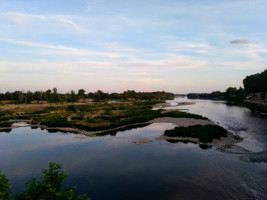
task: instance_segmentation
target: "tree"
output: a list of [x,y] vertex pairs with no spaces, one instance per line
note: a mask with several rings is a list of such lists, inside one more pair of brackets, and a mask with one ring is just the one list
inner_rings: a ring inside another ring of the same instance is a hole
[[[35,177],[32,178],[24,184],[26,187],[24,191],[14,196],[14,200],[30,200],[34,199],[43,200],[91,200],[85,195],[74,196],[75,187],[69,187],[62,184],[63,180],[67,177],[66,173],[63,171],[61,165],[53,162],[49,163],[49,169],[42,169],[43,176],[42,181]],[[0,200],[8,200],[11,193],[10,185],[4,174],[0,174]]]
[[69,101],[70,100],[72,102],[76,102],[77,101],[77,97],[75,91],[73,90],[71,90],[70,97]]
[[59,96],[57,88],[53,88],[52,99],[52,101],[56,102],[59,101]]
[[29,90],[26,94],[25,101],[27,104],[31,104],[31,103],[34,99],[34,94],[30,91]]
[[52,101],[52,92],[49,88],[49,90],[45,91],[45,95],[48,101]]
[[11,190],[10,185],[8,180],[5,176],[5,175],[1,173],[1,170],[0,173],[0,199],[3,200],[9,199],[10,193],[11,195]]
[[87,92],[83,89],[79,89],[78,92],[78,96],[82,98],[86,97],[85,96],[85,92]]

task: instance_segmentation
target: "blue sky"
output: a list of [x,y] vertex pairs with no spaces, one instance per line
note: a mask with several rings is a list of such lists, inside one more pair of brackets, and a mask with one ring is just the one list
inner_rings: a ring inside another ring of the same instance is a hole
[[240,87],[245,76],[263,71],[267,65],[267,1],[263,0],[133,0],[55,0],[51,1],[39,0],[0,0],[0,91],[29,90],[44,90],[49,88],[56,87],[62,92],[84,88],[88,93],[100,89],[106,92],[120,92],[130,89],[138,91],[154,91],[163,90],[177,93],[223,91],[230,86]]

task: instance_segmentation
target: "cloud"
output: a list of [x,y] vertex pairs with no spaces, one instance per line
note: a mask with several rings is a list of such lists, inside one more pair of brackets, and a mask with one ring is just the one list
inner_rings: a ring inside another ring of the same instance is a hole
[[236,40],[231,40],[230,43],[233,44],[250,44],[251,42],[245,39],[234,39]]
[[173,42],[168,45],[170,47],[168,48],[176,52],[192,52],[202,54],[206,54],[209,52],[207,51],[211,49],[211,46],[205,43],[193,42],[181,41],[175,42],[177,41],[171,41]]
[[101,52],[78,48],[68,47],[60,45],[56,45],[40,43],[28,41],[19,40],[11,39],[0,39],[0,42],[3,42],[16,44],[34,47],[44,48],[49,49],[59,50],[64,55],[75,55],[94,56],[101,56],[113,58],[120,57],[120,55],[115,53]]
[[89,33],[91,32],[87,29],[79,25],[73,21],[68,18],[71,16],[57,15],[43,15],[27,13],[19,12],[7,12],[1,14],[3,17],[16,24],[20,25],[35,26],[33,27],[40,26],[46,26],[51,27],[54,29],[55,27],[60,29],[63,27],[71,30],[75,29],[74,30],[84,33]]
[[87,0],[87,5],[85,11],[84,10],[85,13],[90,11],[96,7],[96,5],[101,1],[97,0],[89,0],[88,2]]

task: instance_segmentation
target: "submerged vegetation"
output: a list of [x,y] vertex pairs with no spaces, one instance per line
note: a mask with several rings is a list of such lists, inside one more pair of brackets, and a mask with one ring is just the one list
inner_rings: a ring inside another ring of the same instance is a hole
[[182,127],[175,127],[174,129],[165,131],[164,135],[170,137],[189,137],[198,138],[200,142],[206,142],[204,143],[212,142],[214,138],[215,139],[219,139],[222,137],[226,137],[227,135],[227,131],[223,128],[217,125],[194,125],[196,126]]
[[74,192],[76,188],[67,186],[62,184],[63,180],[68,177],[64,171],[63,172],[61,165],[53,162],[49,163],[49,169],[42,169],[43,176],[41,181],[36,177],[31,178],[30,180],[25,183],[25,188],[23,192],[15,194],[13,198],[10,198],[11,192],[11,188],[8,180],[5,175],[0,172],[0,200],[6,200],[10,199],[19,200],[33,199],[46,200],[44,199],[51,200],[91,200],[86,195],[82,195],[76,196]]

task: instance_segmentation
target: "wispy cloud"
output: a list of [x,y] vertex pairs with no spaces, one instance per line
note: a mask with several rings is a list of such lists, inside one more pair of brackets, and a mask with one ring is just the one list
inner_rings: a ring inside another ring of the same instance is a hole
[[59,50],[63,51],[62,54],[67,55],[75,55],[94,56],[102,56],[106,57],[115,58],[120,57],[120,55],[115,53],[101,52],[78,48],[68,47],[60,45],[56,45],[40,43],[36,42],[27,41],[11,39],[0,39],[0,42],[10,43],[28,46],[35,47],[37,47],[49,49]]
[[5,12],[7,13],[2,13],[1,15],[10,21],[16,24],[21,25],[36,26],[36,25],[40,26],[40,22],[42,26],[43,25],[53,26],[53,28],[57,28],[57,27],[61,28],[63,27],[78,31],[84,33],[89,33],[91,32],[87,29],[79,25],[73,21],[69,19],[68,20],[68,16],[60,15],[44,15],[27,13],[19,12]]

